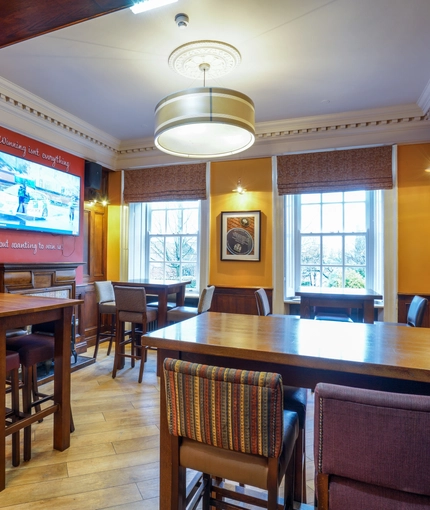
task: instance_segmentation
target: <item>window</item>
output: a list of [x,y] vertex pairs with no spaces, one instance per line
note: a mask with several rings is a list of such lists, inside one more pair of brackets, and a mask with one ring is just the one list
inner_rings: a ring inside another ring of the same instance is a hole
[[155,202],[147,205],[147,228],[148,242],[147,273],[149,278],[156,280],[176,280],[193,279],[190,287],[195,289],[197,285],[198,263],[199,201],[192,202]]
[[286,254],[286,297],[292,296],[299,286],[370,288],[383,290],[382,257],[382,191],[350,191],[348,192],[318,193],[285,196]]
[[193,280],[187,289],[198,291],[199,287],[200,217],[200,201],[178,201],[176,202],[154,202],[143,204],[134,203],[130,205],[129,235],[130,239],[129,270],[130,278],[149,278],[153,280]]

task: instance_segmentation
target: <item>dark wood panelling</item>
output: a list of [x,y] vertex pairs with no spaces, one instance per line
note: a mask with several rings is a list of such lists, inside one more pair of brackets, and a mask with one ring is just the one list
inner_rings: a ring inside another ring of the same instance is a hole
[[[20,264],[4,263],[0,264],[0,292],[7,293],[15,293],[36,295],[44,295],[69,298],[74,299],[81,299],[80,294],[76,288],[76,270],[80,263],[58,262],[59,263],[50,262],[52,263]],[[86,352],[87,348],[86,338],[81,327],[82,306],[77,306],[74,312],[78,322],[76,330],[76,339],[75,348],[78,353]]]
[[133,4],[133,0],[72,0],[57,0],[53,1],[43,0],[34,1],[22,0],[1,1],[0,10],[1,27],[0,36],[0,47],[6,46],[47,33],[100,16],[129,7]]
[[106,280],[107,226],[107,219],[108,209],[100,204],[90,205],[85,202],[84,219],[84,276],[84,283],[90,283],[96,281]]
[[94,284],[83,284],[77,286],[77,294],[79,294],[79,299],[83,299],[84,303],[81,307],[80,326],[80,330],[85,337],[86,343],[88,347],[95,345],[97,325],[97,305]]
[[[398,294],[398,323],[407,323],[407,316],[410,304],[415,294]],[[422,297],[425,297],[429,302],[425,310],[423,322],[422,327],[430,328],[430,305],[429,307],[430,299],[430,294],[418,294]]]
[[[258,315],[256,305],[255,292],[259,287],[253,288],[222,287],[216,286],[210,310],[216,312],[235,313],[239,314]],[[272,289],[265,289],[268,296],[269,301],[272,311]]]

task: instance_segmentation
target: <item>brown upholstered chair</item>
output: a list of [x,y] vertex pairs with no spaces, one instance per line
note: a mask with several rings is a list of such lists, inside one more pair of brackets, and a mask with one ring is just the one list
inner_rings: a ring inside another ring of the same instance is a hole
[[[141,360],[138,382],[142,382],[144,366],[146,359],[148,346],[142,345],[141,342],[142,335],[147,332],[147,325],[157,319],[157,310],[146,306],[146,290],[142,287],[138,287],[114,286],[116,309],[116,325],[115,354],[112,374],[112,378],[116,377],[117,370],[121,368],[125,358],[131,358],[131,367],[135,367],[135,360]],[[131,323],[131,330],[126,332],[125,328],[125,322]],[[125,353],[125,346],[130,345],[130,353]]]
[[[305,388],[301,388],[290,386],[284,386],[284,408],[290,410],[297,412],[299,420],[299,436],[297,442],[297,446],[295,454],[295,482],[294,497],[295,501],[302,503],[306,503],[306,461],[305,446],[306,442],[305,437],[306,423],[307,391]],[[284,317],[284,315],[270,314],[270,306],[266,291],[262,287],[255,292],[256,303],[258,315],[275,317],[280,316]]]
[[[109,355],[111,351],[113,341],[115,337],[115,327],[116,307],[114,289],[111,281],[97,281],[99,282],[94,282],[97,302],[97,325],[96,342],[93,356],[96,360],[98,354],[99,344],[105,341],[109,340],[109,345],[107,355]],[[102,331],[102,315],[108,315],[110,319],[110,331]]]
[[399,394],[319,383],[315,391],[314,454],[316,473],[316,492],[319,510],[404,510],[408,509],[421,510],[430,508],[430,472],[428,468],[430,447],[430,396]]
[[205,312],[210,309],[215,288],[214,286],[210,286],[203,289],[199,299],[198,306],[196,307],[182,306],[173,308],[167,312],[167,323],[177,323]]
[[[294,450],[299,430],[297,413],[283,409],[283,394],[282,379],[279,374],[230,369],[186,362],[167,358],[164,362],[168,424],[170,433],[179,437],[179,452],[173,454],[172,462],[178,462],[180,494],[186,494],[184,485],[186,468],[203,473],[203,481],[190,504],[194,509],[199,502],[198,496],[202,497],[202,508],[207,509],[211,506],[218,508],[240,508],[227,503],[240,501],[272,510],[278,509],[278,493],[280,482],[284,479],[284,500],[286,509],[293,509]],[[242,490],[229,490],[226,482],[218,480],[228,480],[262,489],[267,492],[266,500],[246,493]]]

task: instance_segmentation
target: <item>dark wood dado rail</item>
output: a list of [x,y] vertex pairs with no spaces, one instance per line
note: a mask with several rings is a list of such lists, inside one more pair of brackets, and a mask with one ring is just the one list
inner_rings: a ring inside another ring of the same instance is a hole
[[[56,263],[38,263],[34,264],[0,263],[0,292],[5,293],[13,293],[37,295],[74,299],[79,298],[76,294],[76,269],[81,263],[60,262]],[[87,348],[85,337],[79,333],[83,325],[81,319],[82,315],[81,306],[75,313],[78,323],[75,348],[78,353],[86,352]]]
[[[398,323],[407,323],[407,315],[409,308],[411,302],[415,294],[398,294]],[[427,299],[428,303],[424,313],[424,317],[422,327],[430,328],[430,294],[417,294]]]
[[[257,310],[255,292],[260,287],[235,287],[215,286],[215,290],[210,310],[216,312],[232,313],[254,315],[258,315]],[[266,288],[266,293],[267,293],[271,309],[272,311],[272,289]]]

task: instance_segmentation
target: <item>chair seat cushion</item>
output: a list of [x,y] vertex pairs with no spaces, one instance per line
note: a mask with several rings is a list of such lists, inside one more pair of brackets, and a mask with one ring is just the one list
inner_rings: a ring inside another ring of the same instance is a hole
[[353,322],[351,318],[346,314],[337,314],[339,313],[332,314],[324,312],[319,313],[315,315],[315,320],[337,321],[342,322]]
[[333,476],[330,481],[329,506],[335,508],[341,508],[351,510],[357,510],[365,508],[367,510],[403,510],[407,509],[420,510],[424,510],[430,508],[430,497],[421,495],[404,492],[363,483],[336,476]]
[[115,314],[116,312],[116,305],[115,301],[110,301],[112,302],[108,302],[100,303],[99,306],[99,313],[108,314]]
[[45,361],[54,358],[54,337],[46,335],[33,334],[18,337],[14,337],[6,340],[6,349],[19,353],[20,362],[22,365],[28,367]]
[[[262,456],[249,454],[225,449],[198,442],[187,438],[181,438],[180,455],[180,464],[188,468],[222,478],[233,480],[239,483],[248,484],[262,489],[267,490],[268,459]],[[279,461],[279,474],[281,479],[285,471],[293,452],[299,429],[297,413],[284,410],[283,421],[283,446]]]
[[168,311],[167,316],[167,320],[170,322],[178,322],[197,316],[197,307],[179,306],[181,307],[176,307]]
[[[136,324],[142,324],[142,313],[138,312],[124,311],[123,310],[118,313],[120,322],[130,322]],[[146,313],[146,317],[147,323],[157,320],[157,310],[148,307]]]

